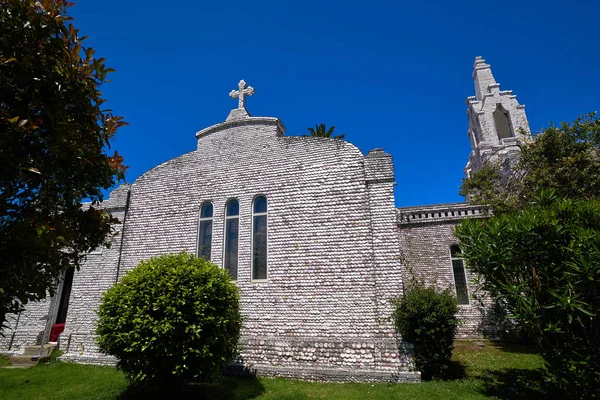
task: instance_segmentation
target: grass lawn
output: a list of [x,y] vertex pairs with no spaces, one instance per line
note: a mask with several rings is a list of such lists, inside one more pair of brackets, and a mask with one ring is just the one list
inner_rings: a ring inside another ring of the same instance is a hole
[[[542,360],[529,347],[488,344],[482,348],[467,342],[458,342],[454,354],[451,380],[427,382],[419,384],[357,384],[317,383],[278,379],[227,378],[219,384],[208,386],[196,386],[189,392],[177,396],[171,393],[163,398],[176,398],[189,399],[201,398],[210,399],[277,399],[281,400],[328,399],[360,400],[365,399],[480,399],[488,398],[520,399],[544,399],[549,397],[540,389]],[[28,369],[0,369],[0,399],[135,399],[162,398],[154,394],[137,395],[127,392],[123,374],[111,368],[79,365],[57,362]]]
[[0,355],[0,367],[2,366],[6,366],[11,364],[7,357],[1,354]]

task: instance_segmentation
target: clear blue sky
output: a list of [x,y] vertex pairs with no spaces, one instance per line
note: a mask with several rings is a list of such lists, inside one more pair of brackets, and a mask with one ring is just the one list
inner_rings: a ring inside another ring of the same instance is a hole
[[526,109],[532,131],[538,132],[551,121],[573,121],[578,115],[600,109],[599,1],[410,1],[153,1],[80,1],[70,10],[80,34],[90,36],[86,44],[94,48],[98,57],[105,57],[107,66],[117,69],[102,92],[116,115],[123,115],[130,125],[121,129],[112,147],[125,157],[128,183],[160,163],[196,148],[195,132],[222,121],[238,103],[227,96],[241,78],[257,90],[246,104],[251,115],[280,117],[290,135],[303,134],[318,122],[334,126],[365,153],[372,148],[383,148],[394,157],[397,185],[395,202],[400,206],[462,201],[457,191],[470,150],[467,129],[465,97],[475,94],[471,76],[474,57],[480,55],[489,63],[502,90],[512,89]]

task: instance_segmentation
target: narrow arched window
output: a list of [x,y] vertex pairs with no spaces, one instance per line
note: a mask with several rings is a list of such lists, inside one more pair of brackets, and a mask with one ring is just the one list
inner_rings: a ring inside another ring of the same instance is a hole
[[500,139],[508,138],[514,136],[512,130],[509,118],[508,111],[504,109],[501,104],[497,104],[496,110],[494,111],[493,116],[495,124],[498,137]]
[[458,245],[452,245],[450,249],[456,292],[458,303],[462,305],[469,305],[469,297],[466,277],[466,273],[461,251]]
[[206,202],[202,204],[200,212],[199,227],[197,251],[197,256],[205,258],[207,260],[211,259],[212,226],[213,224],[213,206],[211,202]]
[[265,196],[257,196],[254,200],[253,204],[252,223],[253,227],[252,244],[252,279],[257,280],[262,280],[267,279],[267,200]]
[[225,233],[224,256],[224,268],[228,270],[233,280],[237,280],[238,268],[238,249],[239,227],[239,203],[237,200],[233,199],[226,204],[225,221]]

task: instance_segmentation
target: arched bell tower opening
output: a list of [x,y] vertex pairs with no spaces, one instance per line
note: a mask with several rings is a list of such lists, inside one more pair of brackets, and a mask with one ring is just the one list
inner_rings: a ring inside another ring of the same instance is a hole
[[514,134],[510,120],[509,113],[501,104],[497,104],[496,109],[493,113],[493,117],[499,141],[500,140],[514,136]]

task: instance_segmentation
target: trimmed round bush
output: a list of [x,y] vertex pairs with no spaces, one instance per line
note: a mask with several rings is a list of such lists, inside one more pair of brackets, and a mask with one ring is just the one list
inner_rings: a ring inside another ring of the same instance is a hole
[[125,373],[129,384],[136,387],[155,388],[165,388],[180,387],[191,381],[210,381],[219,376],[221,367],[235,356],[241,323],[238,289],[232,281],[228,272],[203,259],[186,253],[158,256],[142,262],[135,268],[127,273],[117,284],[104,293],[98,313],[97,335],[100,351],[119,358],[118,367]]
[[443,378],[450,364],[453,348],[453,344],[459,322],[456,316],[458,309],[456,298],[448,291],[439,292],[432,288],[426,288],[418,284],[407,289],[403,297],[396,299],[394,317],[396,328],[404,340],[413,343],[414,347],[416,368],[420,371],[424,380],[429,380],[433,378]]

